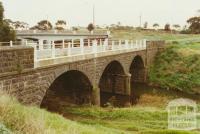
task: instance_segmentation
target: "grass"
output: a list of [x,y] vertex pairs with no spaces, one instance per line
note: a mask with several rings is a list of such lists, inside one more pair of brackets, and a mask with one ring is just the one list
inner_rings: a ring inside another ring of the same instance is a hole
[[155,62],[153,66],[151,67],[149,76],[151,82],[158,84],[163,88],[168,89],[174,89],[182,91],[189,93],[200,93],[200,43],[195,43],[191,44],[174,44],[167,47],[165,51],[158,54]]
[[198,131],[179,131],[167,130],[167,112],[163,108],[143,107],[117,108],[110,108],[88,107],[77,107],[65,108],[65,111],[62,116],[54,113],[51,113],[36,107],[24,106],[18,103],[16,100],[4,95],[0,95],[0,121],[4,126],[3,130],[7,130],[5,134],[10,134],[11,132],[15,134],[95,134],[157,134],[198,134]]
[[112,38],[117,39],[129,39],[133,40],[138,39],[145,39],[143,38],[150,40],[164,40],[170,42],[176,41],[181,42],[193,42],[200,41],[199,36],[200,35],[183,34],[171,34],[170,32],[166,33],[166,32],[155,31],[151,31],[137,30],[129,29],[131,30],[111,30]]
[[108,108],[88,107],[81,107],[76,108],[67,108],[66,111],[67,112],[76,116],[77,117],[75,120],[83,124],[87,124],[92,125],[97,124],[106,127],[123,130],[127,133],[140,134],[196,134],[199,132],[197,131],[190,131],[192,132],[184,131],[179,131],[167,130],[167,113],[164,109],[149,107],[141,107],[121,108]]
[[0,122],[3,124],[15,134],[95,134],[121,134],[124,132],[123,131],[105,127],[97,125],[86,125],[78,123],[74,121],[69,120],[57,114],[54,114],[40,109],[36,107],[32,107],[24,106],[20,104],[16,101],[4,95],[0,95]]

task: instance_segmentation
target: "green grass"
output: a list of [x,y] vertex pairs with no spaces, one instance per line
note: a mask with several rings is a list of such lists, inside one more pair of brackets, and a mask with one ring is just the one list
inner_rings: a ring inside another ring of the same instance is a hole
[[149,76],[151,82],[158,84],[163,88],[172,89],[176,89],[189,93],[200,93],[200,44],[198,43],[194,43],[192,44],[177,44],[168,46],[165,51],[162,52],[157,55],[156,60],[153,66],[151,67]]
[[66,112],[78,117],[74,120],[83,124],[88,124],[92,125],[97,124],[106,127],[123,130],[127,133],[144,134],[195,134],[199,133],[194,131],[189,132],[185,131],[177,131],[167,130],[167,113],[164,109],[149,107],[141,107],[121,108],[108,108],[88,107],[78,107],[74,108],[68,108],[67,107]]
[[123,131],[110,128],[108,128],[98,125],[86,125],[78,123],[74,121],[69,120],[57,114],[54,114],[40,109],[36,107],[32,107],[24,106],[20,104],[14,100],[6,96],[2,95],[0,97],[0,122],[3,124],[15,134],[95,134],[120,134],[124,133]]
[[182,42],[180,43],[188,42],[186,43],[193,42],[200,42],[200,40],[199,35],[185,34],[171,34],[169,31],[169,33],[157,31],[146,31],[140,30],[142,31],[137,30],[133,30],[132,29],[128,30],[111,30],[112,38],[117,39],[129,39],[134,40],[139,39],[156,40],[165,40],[165,41],[170,43],[171,42]]
[[[179,131],[167,130],[167,113],[165,109],[149,107],[141,107],[119,108],[110,108],[88,107],[81,107],[65,108],[65,111],[62,116],[57,114],[51,113],[36,107],[24,106],[20,104],[14,100],[4,95],[0,95],[0,122],[5,125],[3,129],[5,132],[10,132],[10,130],[15,134],[95,134],[157,134],[198,134],[198,131]],[[65,116],[66,118],[62,117]],[[4,133],[9,134],[11,133]]]

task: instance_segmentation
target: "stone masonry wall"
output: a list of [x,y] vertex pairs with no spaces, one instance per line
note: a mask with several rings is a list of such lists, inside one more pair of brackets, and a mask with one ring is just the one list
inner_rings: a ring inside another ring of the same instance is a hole
[[148,67],[153,64],[156,54],[164,49],[165,45],[165,41],[147,41],[147,51],[146,49],[147,53],[146,51],[147,55],[147,59],[148,57],[147,61],[147,65]]
[[34,49],[30,47],[1,47],[0,50],[0,75],[13,72],[21,72],[23,70],[29,69],[34,67],[34,57],[33,53]]

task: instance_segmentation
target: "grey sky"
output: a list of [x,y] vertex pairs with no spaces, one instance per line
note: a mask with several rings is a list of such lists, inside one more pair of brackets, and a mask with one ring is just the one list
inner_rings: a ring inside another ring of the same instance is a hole
[[196,11],[200,8],[200,0],[2,0],[4,5],[6,18],[11,18],[9,19],[24,21],[32,25],[36,24],[40,20],[48,18],[50,20],[54,23],[58,19],[63,19],[67,21],[71,25],[79,25],[84,26],[91,22],[92,22],[92,3],[96,4],[95,5],[96,23],[98,25],[117,23],[119,21],[124,25],[128,25],[139,26],[139,15],[142,14],[143,22],[147,21],[151,25],[156,22],[162,25],[166,23],[176,24],[177,23],[182,25],[186,25],[186,20],[191,16],[196,15]]

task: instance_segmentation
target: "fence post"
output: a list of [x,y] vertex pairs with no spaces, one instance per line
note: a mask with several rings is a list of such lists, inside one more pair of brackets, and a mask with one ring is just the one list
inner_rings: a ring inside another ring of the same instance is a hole
[[71,56],[71,44],[72,43],[68,42],[68,56]]
[[84,39],[82,38],[81,37],[80,42],[81,54],[84,54]]
[[10,41],[10,47],[13,47],[13,41]]
[[53,40],[52,45],[52,58],[55,58],[55,44]]

